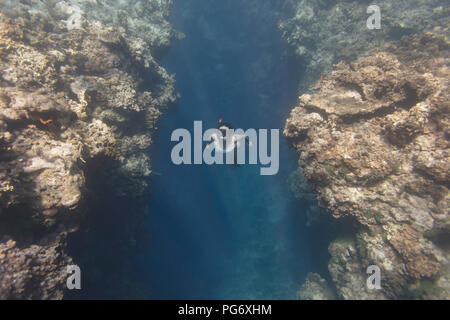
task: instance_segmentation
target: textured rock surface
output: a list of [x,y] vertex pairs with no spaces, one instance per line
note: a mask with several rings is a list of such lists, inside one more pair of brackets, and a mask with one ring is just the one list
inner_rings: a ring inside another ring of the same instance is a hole
[[[292,52],[301,62],[305,68],[302,88],[306,89],[313,83],[320,74],[330,71],[332,65],[340,61],[350,62],[362,56],[367,55],[388,41],[397,40],[403,36],[444,24],[449,17],[449,8],[443,0],[416,0],[400,1],[382,0],[372,3],[368,1],[346,0],[342,1],[332,0],[286,0],[286,6],[289,11],[294,13],[290,18],[281,22],[280,27],[286,40],[292,46]],[[381,30],[369,30],[366,25],[369,15],[366,10],[371,3],[379,6],[381,11]]]
[[334,300],[335,298],[333,291],[329,286],[326,280],[322,278],[319,274],[309,273],[307,277],[305,282],[298,293],[298,298],[302,300]]
[[0,290],[2,299],[10,298],[41,299],[54,299],[63,297],[63,285],[67,279],[66,266],[73,264],[72,260],[65,255],[58,246],[45,246],[34,245],[24,248],[18,248],[15,241],[11,240],[0,244],[0,258],[3,262],[0,266]]
[[[151,52],[162,52],[168,45],[173,33],[166,19],[171,1],[37,1],[15,1],[1,0],[0,27],[0,284],[0,298],[62,298],[67,266],[71,260],[65,249],[67,236],[79,226],[82,217],[88,214],[96,191],[87,189],[86,181],[105,178],[117,183],[108,190],[109,201],[113,203],[116,198],[130,197],[136,201],[135,211],[129,215],[130,222],[144,210],[137,200],[148,192],[148,181],[151,170],[147,151],[152,142],[152,134],[162,110],[176,98],[173,86],[174,81],[156,61]],[[132,232],[125,225],[122,229]]]
[[[449,174],[450,170],[449,127],[449,44],[446,39],[447,29],[435,28],[433,32],[407,36],[400,41],[387,44],[378,52],[349,64],[342,62],[336,65],[331,73],[320,78],[310,93],[301,96],[299,106],[294,109],[287,121],[284,133],[300,155],[299,163],[319,202],[336,218],[352,226],[355,231],[330,244],[329,251],[332,257],[329,264],[329,271],[341,299],[418,298],[450,299],[449,246]],[[376,264],[382,269],[382,290],[368,291],[365,284],[367,266]]]

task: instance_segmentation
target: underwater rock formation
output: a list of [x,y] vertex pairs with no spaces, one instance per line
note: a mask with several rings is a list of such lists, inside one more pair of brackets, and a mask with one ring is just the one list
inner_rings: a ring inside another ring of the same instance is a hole
[[[304,69],[301,74],[305,75],[301,85],[302,89],[307,89],[317,78],[322,73],[329,72],[333,64],[343,61],[349,62],[368,54],[388,41],[398,40],[403,36],[408,35],[445,24],[449,15],[449,8],[445,1],[439,0],[417,0],[401,1],[381,0],[371,3],[367,1],[349,0],[342,1],[332,0],[285,0],[286,10],[295,13],[279,24],[284,38],[292,48],[292,54],[297,57]],[[381,30],[369,30],[366,25],[369,15],[366,9],[372,4],[378,5],[381,11]]]
[[[95,214],[93,202],[108,202],[111,210],[106,219],[120,218],[125,222],[116,238],[132,237],[137,218],[145,213],[145,206],[138,200],[148,193],[148,182],[151,171],[148,152],[159,117],[165,108],[176,99],[174,80],[155,60],[166,49],[175,34],[166,19],[171,0],[131,1],[96,0],[88,1],[18,1],[0,0],[0,280],[0,299],[15,298],[63,298],[67,266],[73,263],[66,249],[68,235],[76,231],[89,214]],[[131,199],[133,206],[129,211],[116,204],[125,198]],[[119,244],[111,243],[118,255],[122,252]],[[107,190],[98,190],[102,180],[108,186]]]
[[[322,76],[307,94],[301,95],[299,106],[292,111],[285,128],[284,133],[300,156],[299,163],[320,204],[336,218],[351,226],[351,231],[338,237],[329,247],[331,258],[328,268],[339,298],[350,299],[418,298],[433,299],[450,299],[450,226],[449,207],[450,159],[449,124],[450,118],[448,82],[450,78],[448,66],[450,59],[447,27],[435,27],[432,31],[406,36],[401,40],[387,43],[377,52],[351,63],[339,62],[329,74]],[[381,270],[381,290],[369,290],[366,285],[366,267],[376,264]]]
[[309,273],[304,284],[303,284],[298,293],[298,298],[301,300],[334,300],[336,299],[335,295],[333,291],[328,284],[326,280],[322,278],[319,274],[315,273]]

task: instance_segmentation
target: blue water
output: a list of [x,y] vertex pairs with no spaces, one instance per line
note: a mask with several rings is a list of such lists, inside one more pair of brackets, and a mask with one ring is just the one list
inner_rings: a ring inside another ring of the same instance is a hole
[[[153,169],[155,173],[152,184],[153,190],[147,221],[150,235],[150,247],[137,260],[153,299],[295,299],[296,294],[308,271],[315,270],[310,232],[305,226],[304,212],[306,204],[293,199],[287,188],[286,179],[296,167],[297,154],[290,149],[281,134],[284,123],[297,98],[298,72],[283,55],[285,47],[277,28],[277,17],[272,13],[280,10],[277,1],[261,0],[256,2],[263,8],[264,16],[244,1],[176,0],[173,7],[171,21],[175,28],[186,34],[185,40],[175,42],[163,64],[172,73],[176,73],[177,87],[182,99],[163,117],[152,149]],[[260,176],[258,166],[245,166],[234,170],[227,166],[188,165],[174,166],[169,155],[174,144],[169,140],[173,129],[186,128],[192,132],[194,120],[203,120],[204,129],[216,127],[219,117],[230,123],[236,128],[280,128],[280,172],[274,176]]]

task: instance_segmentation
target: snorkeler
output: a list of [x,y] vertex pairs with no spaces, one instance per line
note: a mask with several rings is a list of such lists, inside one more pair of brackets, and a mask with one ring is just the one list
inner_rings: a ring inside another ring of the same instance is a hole
[[241,166],[242,165],[237,164],[237,151],[243,142],[243,141],[247,142],[250,147],[252,144],[249,140],[248,136],[241,134],[237,134],[233,133],[231,137],[231,142],[228,146],[227,141],[227,135],[228,131],[233,129],[231,125],[222,121],[222,119],[218,119],[218,129],[221,133],[221,135],[215,134],[211,134],[211,140],[207,145],[214,144],[215,150],[221,152],[225,154],[227,153],[234,152],[234,162],[232,166],[234,168]]

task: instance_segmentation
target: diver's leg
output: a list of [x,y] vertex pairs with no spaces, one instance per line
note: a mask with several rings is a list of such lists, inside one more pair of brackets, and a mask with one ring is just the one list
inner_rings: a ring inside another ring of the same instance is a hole
[[234,168],[242,167],[242,165],[238,164],[238,147],[236,142],[235,145],[233,152],[234,152],[234,165],[233,163]]

